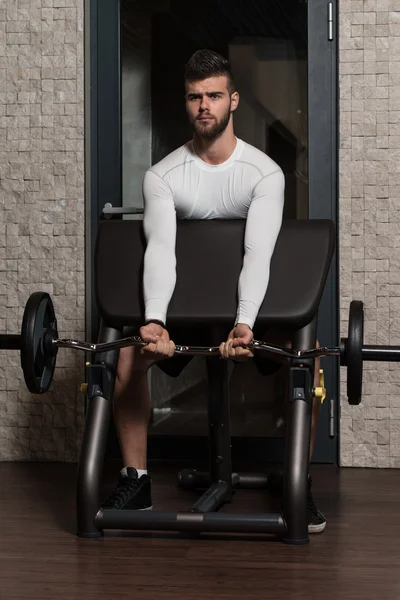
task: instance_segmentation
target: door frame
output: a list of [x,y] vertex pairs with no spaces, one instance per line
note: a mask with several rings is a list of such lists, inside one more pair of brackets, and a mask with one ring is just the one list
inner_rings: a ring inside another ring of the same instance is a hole
[[[333,220],[336,225],[336,241],[335,250],[320,306],[318,322],[318,337],[321,345],[338,346],[340,340],[339,297],[340,299],[338,248],[339,241],[338,228],[339,215],[338,208],[338,142],[339,138],[338,131],[339,110],[338,101],[338,1],[314,0],[308,3],[308,66],[309,78],[308,83],[309,105],[309,218]],[[328,392],[326,400],[322,406],[313,461],[340,464],[340,379],[339,362],[328,358],[321,361],[321,365],[325,372],[325,385]],[[324,436],[328,430],[328,444]],[[329,25],[330,15],[334,21]]]
[[[85,194],[86,278],[86,339],[94,339],[98,330],[98,314],[95,304],[93,271],[95,242],[103,206],[109,201],[114,206],[122,206],[122,174],[120,8],[120,0],[85,0],[85,122],[86,190]],[[308,3],[308,79],[309,107],[308,121],[309,147],[309,218],[328,218],[338,222],[338,1],[314,0]],[[313,462],[339,464],[339,445],[340,402],[339,367],[335,360],[324,359],[323,365],[328,396],[321,411]],[[318,336],[321,344],[337,346],[340,338],[338,253],[336,249],[319,311]],[[189,438],[149,436],[149,456],[178,458],[203,456],[206,440],[202,438],[188,441]],[[232,452],[242,457],[263,455],[280,462],[283,458],[284,446],[282,439],[237,438],[232,441]],[[328,21],[329,9],[333,17],[332,39],[328,39]]]

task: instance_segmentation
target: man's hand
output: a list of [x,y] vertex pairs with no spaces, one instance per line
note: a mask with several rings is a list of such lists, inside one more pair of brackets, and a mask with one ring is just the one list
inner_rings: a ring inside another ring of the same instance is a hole
[[230,333],[226,342],[221,343],[220,348],[221,356],[226,359],[233,359],[237,361],[243,361],[254,357],[254,352],[247,347],[253,340],[254,336],[252,331],[248,325],[239,323]]
[[175,344],[170,338],[167,330],[161,326],[154,323],[151,323],[140,328],[140,337],[147,344],[141,348],[140,353],[153,361],[165,359],[173,356],[175,351]]

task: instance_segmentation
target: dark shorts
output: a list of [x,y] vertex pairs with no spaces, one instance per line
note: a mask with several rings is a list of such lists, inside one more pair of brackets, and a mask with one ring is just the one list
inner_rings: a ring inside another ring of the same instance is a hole
[[[170,338],[176,345],[203,346],[219,345],[224,340],[223,336],[213,339],[207,330],[185,329],[171,329],[169,332]],[[155,363],[159,369],[171,377],[178,377],[194,357],[190,355],[181,355],[177,354],[170,358]],[[256,351],[254,355],[253,361],[261,375],[269,376],[277,372],[282,366],[282,362],[276,361],[272,359],[264,357]],[[264,336],[255,330],[255,339],[262,339]],[[257,333],[261,335],[257,337]]]
[[[214,345],[207,330],[193,329],[168,329],[168,331],[170,338],[176,345],[199,346],[207,346]],[[191,355],[183,355],[177,354],[172,357],[158,362],[156,364],[159,369],[171,377],[178,377],[195,356]]]

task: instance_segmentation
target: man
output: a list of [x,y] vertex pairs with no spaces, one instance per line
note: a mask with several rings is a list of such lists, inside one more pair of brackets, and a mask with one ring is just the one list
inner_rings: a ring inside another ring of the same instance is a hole
[[[253,358],[261,369],[260,362],[247,346],[253,338],[253,327],[268,286],[270,261],[281,226],[284,201],[284,176],[279,166],[265,154],[234,136],[233,115],[239,101],[229,63],[216,53],[202,49],[193,55],[186,66],[185,79],[187,112],[194,131],[193,139],[170,154],[147,171],[143,184],[144,206],[144,230],[147,242],[143,278],[145,309],[145,324],[140,330],[140,336],[147,344],[144,348],[121,348],[115,390],[114,414],[124,463],[116,489],[102,506],[108,508],[151,509],[151,481],[146,468],[147,429],[150,416],[150,401],[147,377],[148,368],[156,363],[164,372],[176,377],[191,357],[177,356],[173,358],[175,346],[166,328],[167,310],[176,282],[176,266],[175,247],[177,218],[191,219],[240,218],[246,220],[244,261],[238,284],[239,301],[235,322],[227,340],[220,344],[221,357],[238,361]],[[310,478],[309,483],[309,532],[316,532],[325,529],[325,518],[316,508],[312,499]],[[311,453],[314,445],[319,404],[317,400],[313,414]],[[318,368],[316,368],[316,385],[318,385]]]

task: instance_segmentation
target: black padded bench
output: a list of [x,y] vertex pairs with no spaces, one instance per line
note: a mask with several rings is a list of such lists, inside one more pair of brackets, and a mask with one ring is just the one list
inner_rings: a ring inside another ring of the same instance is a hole
[[[98,379],[97,394],[90,396],[78,471],[77,504],[78,536],[97,537],[106,529],[254,532],[276,534],[288,543],[299,544],[308,542],[307,511],[307,483],[314,371],[314,360],[292,359],[290,369],[290,393],[288,406],[285,445],[283,514],[228,514],[218,510],[224,503],[231,500],[234,487],[260,487],[266,483],[265,477],[249,476],[232,473],[230,446],[228,379],[228,364],[217,357],[207,357],[210,466],[208,474],[181,473],[182,486],[211,486],[187,512],[161,511],[100,510],[99,492],[106,442],[112,410],[112,398],[118,350],[97,355],[89,368],[89,377]],[[198,328],[207,331],[206,345],[218,344],[225,339],[234,322],[237,306],[237,282],[242,267],[245,220],[192,221],[178,221],[176,248],[177,262],[177,283],[168,310],[168,327]],[[294,350],[304,350],[315,347],[317,314],[335,245],[334,222],[326,220],[284,221],[271,262],[270,282],[254,328],[256,335],[278,325],[290,333]],[[100,222],[95,258],[95,284],[97,304],[102,319],[98,342],[110,342],[122,338],[125,325],[139,328],[143,323],[142,274],[145,245],[141,221],[115,221]],[[190,345],[190,338],[183,343]]]

